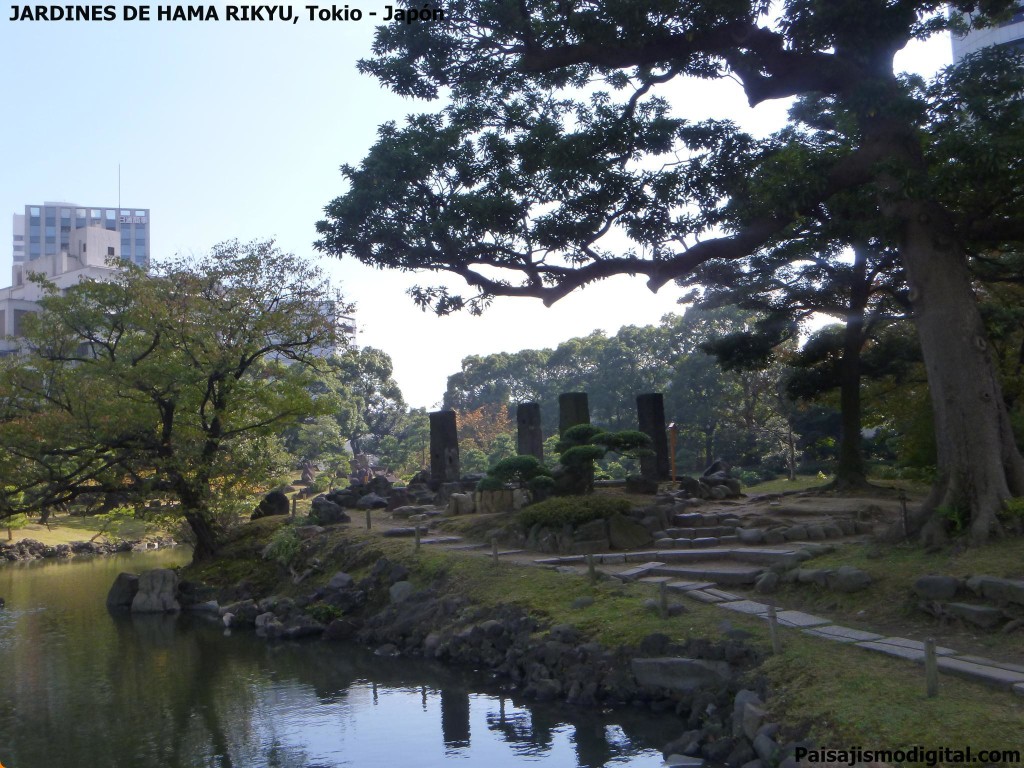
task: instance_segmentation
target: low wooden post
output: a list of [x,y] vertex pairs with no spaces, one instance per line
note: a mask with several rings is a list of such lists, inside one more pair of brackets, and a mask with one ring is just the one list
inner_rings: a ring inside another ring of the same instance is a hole
[[493,560],[496,565],[499,562],[498,549],[498,541],[496,537],[492,537],[491,541],[492,555]]
[[926,680],[926,694],[928,698],[933,698],[937,696],[939,684],[936,651],[936,644],[934,638],[927,638],[924,642],[924,657]]
[[904,536],[905,540],[909,540],[910,536],[907,508],[907,497],[904,490],[900,489],[898,498],[900,502],[901,508],[902,520]]
[[420,530],[418,523],[414,525],[415,550],[418,551],[420,548],[421,543]]
[[588,574],[591,582],[596,582],[597,578],[597,574],[595,564],[595,559],[593,554],[587,554],[587,560]]
[[293,519],[296,517],[297,503],[297,496],[293,495],[291,499],[291,511],[290,515]]
[[773,654],[777,655],[781,653],[781,640],[779,636],[778,627],[777,612],[775,606],[769,606],[768,611],[768,620]]
[[371,510],[367,508],[365,520],[366,530],[371,530]]
[[659,583],[659,607],[662,618],[667,618],[669,613],[668,606],[668,601],[667,582],[663,581]]

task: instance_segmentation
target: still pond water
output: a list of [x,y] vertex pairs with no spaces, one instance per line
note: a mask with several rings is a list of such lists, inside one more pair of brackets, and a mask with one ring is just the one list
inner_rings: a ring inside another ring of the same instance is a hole
[[230,636],[212,620],[186,616],[111,616],[104,606],[105,595],[117,573],[183,564],[190,553],[180,550],[0,566],[0,594],[8,604],[0,613],[0,763],[7,768],[157,767],[382,768],[447,766],[577,768],[653,768],[663,763],[657,748],[683,731],[677,720],[631,711],[604,717],[567,708],[535,706],[489,691],[481,677],[461,675],[435,664],[415,660],[378,658],[356,647],[317,642],[270,644],[242,631]]

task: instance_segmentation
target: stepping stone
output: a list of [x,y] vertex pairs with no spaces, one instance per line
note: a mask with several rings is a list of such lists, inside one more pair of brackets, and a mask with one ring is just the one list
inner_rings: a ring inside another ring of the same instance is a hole
[[685,592],[696,589],[703,590],[710,587],[714,587],[714,583],[708,582],[673,581],[668,583],[668,588],[677,591]]
[[868,642],[859,642],[855,643],[856,647],[878,652],[895,657],[922,663],[925,653],[921,650],[872,641]]
[[765,569],[753,566],[735,565],[702,566],[697,563],[692,566],[661,566],[657,570],[658,575],[667,575],[684,580],[704,580],[723,585],[740,585],[753,584]]
[[685,595],[700,602],[711,604],[724,602],[723,598],[717,596],[701,590],[692,590],[685,592]]
[[664,566],[664,563],[651,561],[618,573],[613,575],[624,581],[631,581],[652,570],[659,567]]
[[[539,565],[558,565],[583,562],[585,561],[585,557],[581,555],[577,555],[575,556],[570,556],[550,558],[535,559],[534,562]],[[482,543],[481,548],[487,547],[488,545]]]
[[940,671],[987,684],[1009,689],[1019,684],[1024,684],[1024,672],[1015,672],[997,667],[978,664],[955,658],[944,657],[937,660]]
[[421,538],[421,544],[439,544],[454,543],[462,541],[462,537],[452,536],[443,536],[439,537]]
[[477,550],[486,548],[487,544],[467,544],[451,547],[447,548],[452,551],[462,551]]
[[819,627],[801,630],[806,634],[846,643],[880,640],[883,636],[878,634],[854,629],[838,625],[828,625]]
[[661,557],[664,553],[657,551],[639,551],[637,552],[630,552],[623,555],[626,563],[642,563],[656,557]]
[[[877,642],[897,646],[921,651],[923,652],[924,646],[924,642],[898,637],[887,637]],[[936,646],[936,654],[942,656],[949,656],[956,655],[956,651],[949,648]]]
[[624,564],[626,561],[625,555],[602,554],[595,557],[602,564],[608,565],[615,564]]
[[794,610],[786,610],[777,612],[777,620],[780,625],[785,626],[804,628],[832,624],[831,620]]
[[710,548],[719,546],[720,542],[718,538],[714,537],[701,537],[692,539],[691,544],[692,548]]
[[955,658],[959,660],[982,665],[987,666],[1000,668],[1012,672],[1024,674],[1024,666],[970,655],[956,655]]
[[520,554],[527,550],[521,549],[514,549],[512,550],[503,550],[498,552],[499,556],[505,555],[509,555]]
[[735,601],[743,599],[739,596],[716,588],[710,588],[703,591],[728,601]]
[[722,603],[721,607],[730,610],[748,614],[761,614],[767,612],[769,606],[755,601],[745,600],[726,602]]
[[734,559],[755,564],[766,565],[782,564],[788,566],[796,565],[801,561],[802,557],[798,551],[790,549],[735,549],[730,551],[730,556]]

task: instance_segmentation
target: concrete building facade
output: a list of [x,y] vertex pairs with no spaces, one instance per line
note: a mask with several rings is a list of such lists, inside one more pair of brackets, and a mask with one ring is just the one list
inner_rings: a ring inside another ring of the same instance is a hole
[[1018,7],[1011,19],[996,26],[973,30],[964,36],[952,35],[952,45],[954,62],[958,61],[965,56],[982,48],[998,45],[1024,48],[1024,2],[1019,2]]
[[118,241],[118,256],[145,268],[149,266],[151,235],[149,209],[82,206],[74,203],[46,202],[40,205],[26,205],[23,214],[14,214],[12,253],[14,263],[29,262],[48,256],[55,256],[71,248],[72,233],[97,228],[116,233]]

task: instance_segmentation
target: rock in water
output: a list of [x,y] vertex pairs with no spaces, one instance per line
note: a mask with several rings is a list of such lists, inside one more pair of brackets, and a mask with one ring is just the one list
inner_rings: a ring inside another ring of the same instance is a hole
[[176,572],[170,569],[155,569],[141,573],[138,578],[138,591],[131,603],[131,610],[135,613],[174,612],[180,610],[180,605],[177,600],[178,576]]
[[106,604],[108,608],[119,609],[130,609],[138,590],[139,577],[134,574],[122,572],[116,578],[106,598]]

